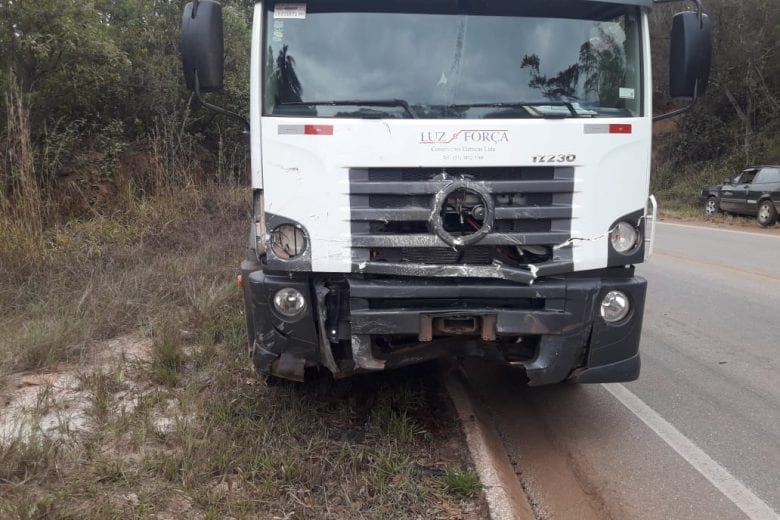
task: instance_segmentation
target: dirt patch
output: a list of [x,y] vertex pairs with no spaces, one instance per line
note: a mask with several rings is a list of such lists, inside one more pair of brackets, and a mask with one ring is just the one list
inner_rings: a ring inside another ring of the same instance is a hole
[[[8,470],[0,470],[0,495],[9,499],[0,506],[0,517],[42,510],[49,516],[101,516],[109,513],[131,518],[252,518],[330,517],[480,519],[487,513],[478,492],[463,491],[462,478],[468,478],[470,462],[463,446],[462,434],[438,386],[434,368],[303,385],[266,381],[255,378],[243,353],[243,337],[230,345],[198,343],[199,334],[154,335],[152,339],[135,334],[92,344],[79,363],[63,364],[40,373],[15,373],[6,379],[0,402],[0,467],[7,461]],[[166,360],[160,352],[179,352],[175,378],[155,382],[155,367]],[[79,497],[66,503],[55,498],[62,495]],[[244,326],[238,312],[231,328]]]
[[[242,296],[233,283],[236,269],[245,252],[246,193],[213,187],[174,191],[130,201],[127,207],[112,214],[57,227],[51,236],[54,248],[39,246],[15,250],[11,256],[0,247],[0,328],[9,333],[0,340],[0,518],[403,518],[476,519],[485,518],[458,428],[434,377],[423,369],[393,371],[336,383],[324,376],[305,386],[257,379],[246,354],[246,329]],[[119,336],[140,329],[145,333]]]
[[117,379],[117,394],[125,411],[131,411],[139,400],[139,384],[126,378],[125,374],[128,368],[150,359],[151,341],[136,334],[132,334],[95,344],[78,365],[61,365],[43,373],[20,373],[7,376],[0,394],[0,440],[19,439],[28,440],[32,436],[38,434],[48,438],[62,439],[73,433],[88,431],[92,426],[90,418],[96,399],[95,390],[89,387],[89,380],[97,375],[104,376],[108,374]]

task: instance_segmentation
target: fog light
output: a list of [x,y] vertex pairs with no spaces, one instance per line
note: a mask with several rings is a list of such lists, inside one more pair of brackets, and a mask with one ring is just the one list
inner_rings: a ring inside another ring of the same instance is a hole
[[284,316],[289,318],[293,318],[301,315],[306,307],[306,301],[302,293],[293,288],[285,288],[278,291],[275,295],[273,301],[275,309]]
[[613,247],[618,253],[627,254],[631,252],[637,245],[639,241],[639,231],[633,226],[626,222],[619,222],[613,229],[610,234],[610,239]]
[[615,323],[624,319],[628,315],[630,308],[629,298],[623,292],[617,291],[609,291],[602,301],[600,313],[603,319],[609,323]]

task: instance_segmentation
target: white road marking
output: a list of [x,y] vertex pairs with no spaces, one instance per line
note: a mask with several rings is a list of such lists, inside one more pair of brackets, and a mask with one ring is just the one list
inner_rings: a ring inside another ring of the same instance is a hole
[[664,222],[659,220],[656,224],[663,226],[668,226],[688,228],[698,230],[704,230],[715,231],[760,237],[780,239],[780,235],[758,233],[716,228],[708,226],[694,225]]
[[748,488],[672,425],[630,391],[623,384],[605,384],[601,385],[641,420],[741,510],[752,520],[780,520],[780,515],[758,497]]

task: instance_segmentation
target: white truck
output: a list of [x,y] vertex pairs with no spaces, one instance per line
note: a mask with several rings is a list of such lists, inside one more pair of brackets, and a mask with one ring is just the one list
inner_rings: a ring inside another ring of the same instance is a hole
[[[250,353],[260,373],[302,381],[308,368],[325,367],[337,378],[411,364],[445,356],[476,356],[523,367],[530,384],[616,382],[637,379],[640,369],[639,346],[647,282],[633,271],[651,253],[655,204],[649,193],[652,121],[684,110],[653,117],[648,17],[654,0],[313,0],[297,3],[268,1],[255,4],[251,60],[251,172],[254,207],[247,257],[241,266]],[[189,2],[183,17],[182,52],[187,85],[198,94],[223,87],[222,10],[215,0]],[[671,38],[670,95],[695,99],[705,91],[710,63],[710,24],[699,8],[674,15]]]

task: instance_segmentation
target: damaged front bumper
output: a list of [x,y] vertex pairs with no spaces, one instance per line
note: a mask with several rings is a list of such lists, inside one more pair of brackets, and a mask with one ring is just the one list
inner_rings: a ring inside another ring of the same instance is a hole
[[[531,385],[553,384],[568,379],[584,383],[631,381],[637,378],[640,370],[639,345],[647,281],[633,275],[633,269],[617,268],[537,280],[532,286],[501,280],[473,279],[443,279],[367,276],[358,274],[320,275],[301,273],[265,273],[259,263],[246,261],[242,266],[250,350],[255,365],[261,373],[301,381],[307,367],[325,366],[338,378],[361,372],[389,369],[446,356],[480,357],[523,367]],[[273,298],[278,290],[290,287],[298,290],[307,297],[307,311],[297,320],[286,319],[274,310]],[[607,324],[598,313],[603,297],[616,289],[626,294],[632,306],[627,318],[616,324]]]

